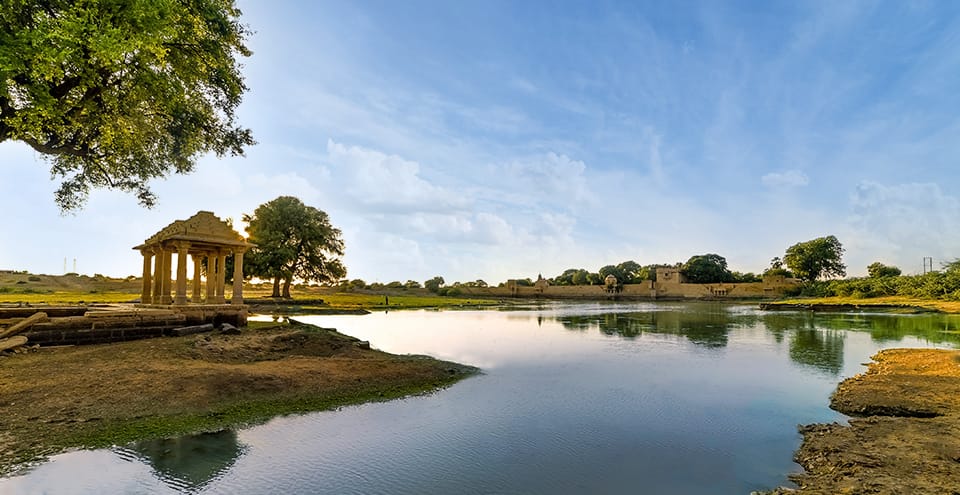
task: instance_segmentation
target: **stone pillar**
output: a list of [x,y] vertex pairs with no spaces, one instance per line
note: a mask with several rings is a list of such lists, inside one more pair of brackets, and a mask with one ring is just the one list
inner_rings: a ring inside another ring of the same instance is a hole
[[207,260],[206,294],[206,298],[205,302],[208,304],[214,304],[216,297],[216,282],[217,278],[216,271],[216,261],[217,259],[211,251],[204,254]]
[[172,257],[173,251],[165,248],[163,256],[163,275],[160,303],[163,304],[171,304],[173,301],[171,297],[172,262]]
[[162,248],[158,247],[153,248],[154,258],[153,287],[152,304],[161,304],[162,281],[164,272],[163,261],[165,257]]
[[221,250],[217,254],[218,268],[216,285],[217,287],[216,304],[225,304],[226,301],[225,296],[225,270],[226,252]]
[[243,304],[242,288],[243,286],[243,258],[244,252],[239,249],[234,252],[234,263],[233,286],[233,290],[231,304]]
[[141,300],[141,304],[150,304],[152,300],[151,271],[152,265],[152,252],[148,249],[141,250],[143,257],[142,285]]
[[177,268],[176,291],[174,302],[174,304],[181,305],[187,304],[186,290],[187,288],[187,258],[189,246],[189,243],[185,242],[181,242],[177,244],[178,262]]
[[196,252],[190,256],[192,257],[194,268],[192,293],[192,301],[195,305],[201,302],[201,258]]

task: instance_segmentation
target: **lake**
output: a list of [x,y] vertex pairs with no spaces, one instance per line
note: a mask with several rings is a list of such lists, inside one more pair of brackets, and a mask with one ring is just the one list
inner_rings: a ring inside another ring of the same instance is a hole
[[110,449],[64,453],[20,476],[0,480],[0,493],[288,493],[363,494],[531,494],[598,493],[741,494],[788,484],[787,475],[800,469],[791,458],[800,441],[797,424],[844,421],[844,416],[828,409],[829,396],[841,379],[861,372],[873,353],[887,347],[958,347],[960,317],[935,314],[817,314],[805,312],[761,312],[752,305],[678,303],[548,303],[497,310],[403,311],[356,316],[300,316],[295,319],[341,330],[388,352],[427,355],[480,367],[484,373],[429,395],[299,416],[281,417],[247,429],[144,442]]

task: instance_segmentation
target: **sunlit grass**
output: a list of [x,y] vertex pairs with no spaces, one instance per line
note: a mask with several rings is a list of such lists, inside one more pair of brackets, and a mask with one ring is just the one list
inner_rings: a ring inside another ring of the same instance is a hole
[[913,298],[904,296],[889,296],[870,298],[861,298],[834,296],[832,297],[788,299],[774,302],[769,304],[798,304],[809,305],[814,304],[872,306],[876,305],[885,306],[892,306],[917,307],[951,313],[960,313],[960,301],[949,301]]
[[0,293],[0,303],[25,303],[37,305],[41,304],[58,305],[86,303],[111,303],[130,302],[139,298],[139,294],[112,291],[104,292],[59,291],[51,292],[23,292]]
[[[496,301],[484,299],[451,297],[444,297],[433,295],[386,295],[358,293],[322,293],[311,291],[294,291],[290,304],[295,305],[299,303],[310,306],[319,306],[316,301],[323,300],[322,306],[339,309],[416,308],[474,306],[498,304]],[[139,299],[139,293],[111,291],[97,292],[67,291],[35,292],[29,291],[0,293],[0,303],[12,304],[17,303],[58,305],[132,302]],[[257,291],[251,291],[255,294],[245,294],[247,304],[257,304]],[[259,297],[270,295],[268,290]]]

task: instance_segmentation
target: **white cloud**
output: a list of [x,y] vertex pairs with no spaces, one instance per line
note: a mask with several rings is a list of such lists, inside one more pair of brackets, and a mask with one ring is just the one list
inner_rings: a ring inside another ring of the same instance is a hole
[[799,187],[809,185],[809,179],[807,175],[801,171],[795,170],[787,170],[780,172],[771,172],[761,177],[761,182],[764,186],[772,188]]
[[581,161],[573,159],[565,155],[549,152],[544,154],[512,161],[503,166],[503,172],[507,176],[497,178],[497,186],[522,193],[538,201],[559,202],[565,204],[592,199],[585,180],[586,165]]
[[468,206],[468,201],[451,191],[435,185],[421,177],[419,163],[378,151],[356,146],[348,146],[329,140],[327,144],[328,158],[331,164],[332,171],[345,181],[345,191],[350,198],[358,203],[385,213],[420,211],[445,211],[462,209]]
[[960,256],[960,232],[956,228],[957,220],[960,216],[960,200],[943,192],[939,185],[932,183],[912,183],[889,186],[867,181],[860,183],[851,199],[851,225],[861,237],[856,244],[868,253],[879,255],[884,252],[893,254],[897,261],[908,266],[916,265],[923,256],[931,256],[943,261]]

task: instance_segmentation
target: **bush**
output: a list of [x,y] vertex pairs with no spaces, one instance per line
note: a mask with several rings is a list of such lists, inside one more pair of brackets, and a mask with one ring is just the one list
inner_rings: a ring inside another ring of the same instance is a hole
[[37,282],[41,281],[41,277],[33,275],[30,275],[27,280],[31,282]]

